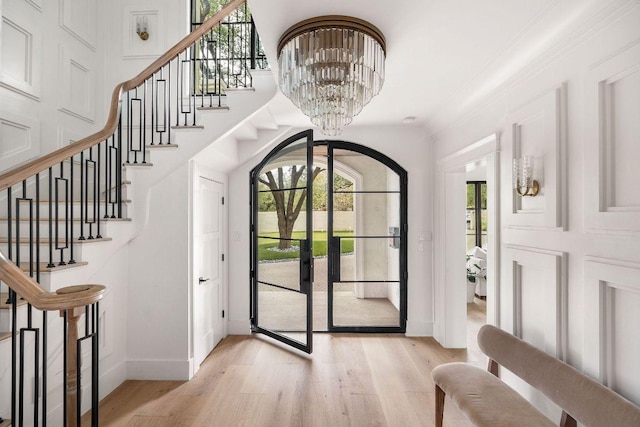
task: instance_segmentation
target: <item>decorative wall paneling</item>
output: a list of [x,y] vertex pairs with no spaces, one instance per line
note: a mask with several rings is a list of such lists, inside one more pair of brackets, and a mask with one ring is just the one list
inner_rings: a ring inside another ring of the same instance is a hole
[[0,170],[5,170],[18,163],[21,163],[38,155],[39,154],[40,124],[38,120],[28,116],[22,116],[0,110]]
[[32,7],[25,5],[18,7],[12,4],[12,7],[6,7],[2,9],[2,21],[0,27],[0,39],[1,43],[0,54],[0,86],[21,94],[29,98],[37,100],[41,97],[41,36],[38,26],[39,20],[32,15],[40,16]]
[[586,230],[592,232],[620,234],[640,234],[640,193],[637,189],[637,159],[640,154],[638,139],[640,132],[640,42],[637,42],[624,50],[594,66],[588,73],[585,84],[584,149],[584,218]]
[[563,360],[566,358],[567,290],[567,254],[563,252],[513,245],[506,245],[506,259],[507,277],[511,278],[503,287],[503,301],[513,303],[504,305],[505,309],[511,308],[511,313],[505,313],[503,327],[508,330],[510,320],[512,333],[544,351]]
[[59,26],[65,30],[81,42],[92,50],[96,51],[96,19],[98,19],[97,13],[96,0],[59,0]]
[[[122,55],[123,59],[154,58],[163,53],[167,49],[166,42],[166,35],[164,18],[165,14],[163,9],[159,8],[158,4],[153,3],[146,5],[139,5],[135,7],[129,6],[125,6],[122,18],[123,27],[123,36]],[[137,18],[146,18],[147,25],[148,39],[143,41],[138,35],[136,31]]]
[[640,358],[640,311],[640,263],[593,257],[585,257],[584,268],[584,320],[585,334],[583,364],[584,371],[614,390],[640,405],[640,389],[636,386],[640,381],[640,367],[637,362]]
[[93,61],[67,49],[60,44],[59,50],[60,70],[59,72],[60,110],[75,117],[82,119],[93,124],[95,117],[95,95],[96,91],[95,76],[95,69]]
[[566,193],[565,188],[566,164],[564,159],[566,124],[566,83],[523,106],[507,116],[506,143],[507,157],[509,164],[507,175],[510,179],[512,170],[511,165],[513,159],[529,155],[535,156],[534,177],[540,185],[540,191],[536,197],[518,197],[510,184],[503,194],[508,194],[506,200],[511,207],[507,221],[508,226],[520,228],[551,229],[563,230],[565,226],[565,207]]

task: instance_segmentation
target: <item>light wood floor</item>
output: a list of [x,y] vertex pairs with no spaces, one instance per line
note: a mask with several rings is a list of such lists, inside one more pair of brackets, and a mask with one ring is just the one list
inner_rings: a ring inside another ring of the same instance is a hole
[[[429,374],[434,367],[442,363],[469,360],[473,363],[480,363],[474,350],[445,350],[431,338],[411,338],[398,335],[315,334],[314,339],[314,354],[309,356],[293,351],[262,336],[229,336],[221,342],[205,361],[194,378],[188,382],[164,381],[127,381],[101,402],[100,411],[101,426],[364,426],[432,426],[434,418],[434,385]],[[445,426],[471,426],[450,402],[445,408]],[[482,302],[476,299],[476,304],[469,304],[469,319],[479,318],[482,323]]]

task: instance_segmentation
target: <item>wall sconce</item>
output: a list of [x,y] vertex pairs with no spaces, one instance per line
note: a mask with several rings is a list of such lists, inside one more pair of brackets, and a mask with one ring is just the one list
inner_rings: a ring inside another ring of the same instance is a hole
[[136,31],[139,37],[144,41],[145,41],[149,38],[148,27],[148,17],[146,16],[136,16]]
[[526,156],[518,159],[513,159],[513,185],[516,192],[519,196],[536,196],[539,191],[539,183],[533,179],[534,165],[534,156]]

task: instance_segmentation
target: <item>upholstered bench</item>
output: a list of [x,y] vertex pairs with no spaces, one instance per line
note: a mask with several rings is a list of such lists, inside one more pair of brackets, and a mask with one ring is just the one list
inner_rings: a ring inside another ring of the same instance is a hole
[[431,372],[435,383],[436,405],[436,427],[442,427],[445,396],[449,397],[475,426],[500,427],[554,426],[558,425],[544,415],[517,392],[498,379],[498,365],[501,365],[540,391],[563,410],[559,425],[563,427],[576,426],[578,421],[585,426],[604,427],[640,427],[640,408],[601,384],[588,377],[569,365],[543,352],[495,326],[485,325],[478,332],[478,342],[481,349],[490,359],[488,371],[466,363],[448,363],[437,367]]

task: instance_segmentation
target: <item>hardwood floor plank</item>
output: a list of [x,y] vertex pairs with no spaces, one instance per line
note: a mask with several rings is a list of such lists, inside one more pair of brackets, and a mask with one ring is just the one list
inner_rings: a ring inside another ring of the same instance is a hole
[[[262,336],[232,336],[225,338],[208,357],[190,382],[164,381],[127,381],[101,402],[100,417],[101,426],[254,426],[258,427],[307,426],[337,427],[392,426],[406,427],[434,425],[434,390],[430,370],[441,363],[467,360],[467,351],[444,349],[431,338],[410,338],[399,335],[315,334],[313,356],[289,349]],[[470,425],[451,401],[446,401],[444,426],[466,427]]]

